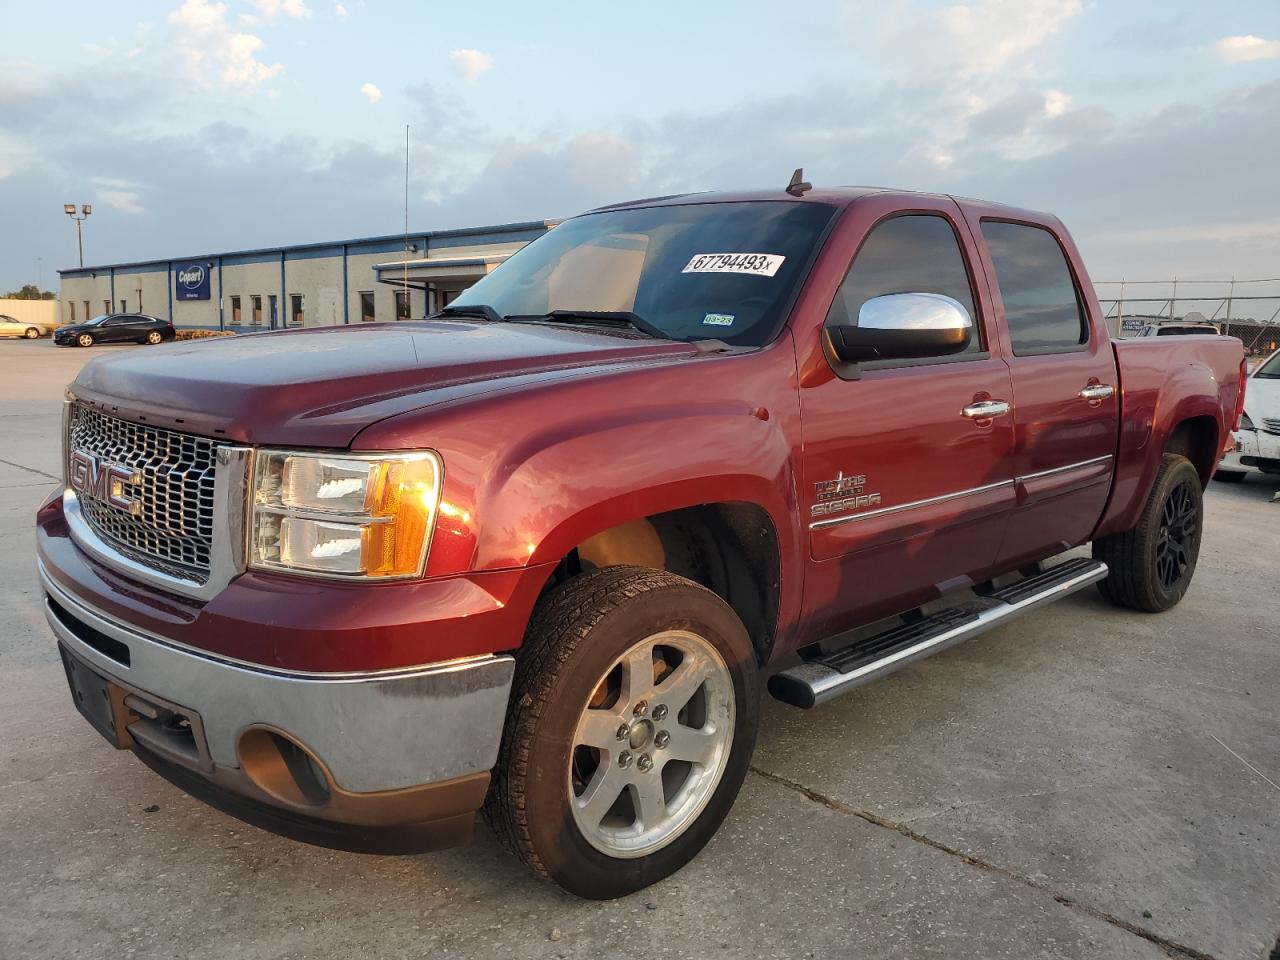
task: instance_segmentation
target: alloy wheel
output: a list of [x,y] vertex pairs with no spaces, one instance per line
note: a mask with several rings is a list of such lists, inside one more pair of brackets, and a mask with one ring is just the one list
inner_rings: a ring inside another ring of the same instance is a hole
[[589,844],[606,855],[621,858],[645,857],[674,841],[695,821],[714,793],[731,753],[736,709],[732,678],[722,656],[709,641],[691,632],[675,630],[655,634],[634,645],[601,677],[576,726],[568,773],[571,809],[576,825]]
[[1171,490],[1161,509],[1159,534],[1157,538],[1155,556],[1156,571],[1161,587],[1166,591],[1172,591],[1185,576],[1194,559],[1193,550],[1200,523],[1199,510],[1189,481],[1183,481]]

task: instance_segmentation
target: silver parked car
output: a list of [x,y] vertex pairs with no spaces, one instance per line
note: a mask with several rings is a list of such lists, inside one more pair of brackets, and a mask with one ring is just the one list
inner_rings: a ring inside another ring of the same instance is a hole
[[51,334],[57,325],[57,322],[41,321],[21,321],[9,315],[0,314],[0,338],[20,338],[34,339]]

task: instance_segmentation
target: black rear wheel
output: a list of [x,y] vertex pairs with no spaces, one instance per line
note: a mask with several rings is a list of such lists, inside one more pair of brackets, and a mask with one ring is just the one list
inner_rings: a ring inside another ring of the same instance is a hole
[[1159,612],[1171,608],[1181,600],[1189,586],[1197,563],[1203,525],[1203,503],[1200,476],[1189,460],[1179,454],[1165,454],[1138,524],[1131,530],[1094,541],[1092,549],[1094,558],[1104,561],[1110,569],[1109,576],[1098,584],[1100,592],[1115,605],[1148,612]]

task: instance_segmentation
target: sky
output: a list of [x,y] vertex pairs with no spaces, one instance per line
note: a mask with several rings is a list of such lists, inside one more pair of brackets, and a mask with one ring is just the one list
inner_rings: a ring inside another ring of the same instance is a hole
[[651,0],[643,4],[333,0],[61,0],[56,6],[2,0],[0,22],[7,55],[0,62],[0,292],[36,280],[55,287],[56,270],[76,265],[75,230],[61,205],[93,203],[84,231],[85,264],[184,256],[264,246],[395,233],[403,229],[405,125],[410,127],[409,216],[414,231],[568,216],[598,204],[673,192],[783,186],[798,165],[816,185],[873,184],[971,196],[1052,211],[1071,228],[1095,280],[1280,277],[1280,3],[1275,0],[978,0],[965,4],[899,0],[815,0],[795,5],[746,0]]

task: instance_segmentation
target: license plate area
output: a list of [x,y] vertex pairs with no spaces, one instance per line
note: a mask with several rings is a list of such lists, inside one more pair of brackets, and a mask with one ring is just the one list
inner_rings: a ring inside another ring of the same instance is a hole
[[68,651],[60,642],[58,648],[67,678],[74,705],[84,718],[101,734],[118,749],[127,749],[132,743],[128,730],[128,722],[131,712],[123,703],[127,692],[99,674]]
[[103,676],[74,654],[60,642],[59,649],[75,706],[93,727],[118,749],[141,748],[202,773],[210,773],[213,768],[201,717],[197,712],[144,691],[125,687]]

